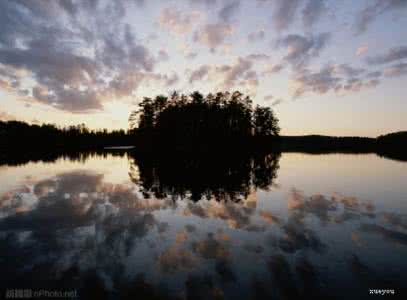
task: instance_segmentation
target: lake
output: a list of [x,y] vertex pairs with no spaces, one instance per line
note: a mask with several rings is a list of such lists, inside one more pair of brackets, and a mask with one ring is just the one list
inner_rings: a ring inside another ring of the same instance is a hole
[[74,291],[79,298],[113,299],[277,299],[322,298],[355,299],[370,298],[373,289],[401,295],[406,291],[407,282],[407,163],[380,157],[375,154],[327,154],[315,155],[300,153],[271,154],[255,157],[228,155],[218,158],[194,159],[190,157],[149,157],[124,151],[88,153],[72,156],[66,155],[47,161],[2,161],[0,168],[0,244],[1,290],[18,289]]

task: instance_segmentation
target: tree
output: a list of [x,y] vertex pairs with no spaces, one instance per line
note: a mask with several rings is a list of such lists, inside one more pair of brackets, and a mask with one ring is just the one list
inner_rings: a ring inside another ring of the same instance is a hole
[[278,124],[278,120],[275,116],[274,113],[270,107],[262,107],[257,105],[254,111],[253,117],[254,129],[254,134],[257,136],[271,136],[269,135],[279,136],[280,128]]
[[155,138],[157,143],[188,144],[203,144],[211,146],[217,143],[224,143],[228,141],[241,141],[254,135],[259,136],[277,136],[279,132],[278,120],[270,108],[257,106],[253,111],[251,98],[237,91],[232,93],[222,92],[205,96],[196,91],[189,95],[174,93],[168,97],[160,95],[154,98],[144,98],[139,105],[140,109],[131,113],[129,120],[130,126],[138,136],[150,137],[152,142]]
[[[130,128],[133,129],[137,128],[138,131],[147,132],[152,130],[154,126],[155,119],[156,109],[159,105],[149,97],[144,97],[142,101],[139,104],[140,109],[136,111],[131,112],[129,119]],[[161,97],[156,97],[159,98]]]

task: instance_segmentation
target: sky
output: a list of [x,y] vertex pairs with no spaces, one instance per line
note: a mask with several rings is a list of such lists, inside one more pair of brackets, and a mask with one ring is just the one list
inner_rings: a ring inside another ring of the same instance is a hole
[[130,0],[109,1],[105,0],[0,0],[0,120],[20,120],[32,123],[52,123],[62,126],[84,123],[91,128],[127,129],[129,112],[135,109],[142,98],[162,94],[167,95],[174,91],[189,93],[198,90],[203,93],[238,90],[250,96],[255,104],[272,107],[280,121],[283,135],[321,134],[344,136],[372,136],[407,129],[407,0]]

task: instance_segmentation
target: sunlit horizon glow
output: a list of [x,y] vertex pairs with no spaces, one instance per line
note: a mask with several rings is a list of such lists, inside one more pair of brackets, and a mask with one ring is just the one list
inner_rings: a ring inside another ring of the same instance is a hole
[[203,93],[238,90],[251,96],[255,104],[271,106],[280,120],[283,135],[321,134],[343,136],[373,136],[407,129],[407,106],[405,97],[407,90],[407,0],[391,0],[338,1],[330,0],[252,0],[185,0],[181,1],[159,0],[109,1],[105,0],[25,1],[0,1],[0,120],[19,120],[31,123],[53,123],[60,126],[84,123],[91,128],[126,129],[129,114],[143,97],[153,97],[159,94],[169,95],[174,90],[187,94],[197,90]]

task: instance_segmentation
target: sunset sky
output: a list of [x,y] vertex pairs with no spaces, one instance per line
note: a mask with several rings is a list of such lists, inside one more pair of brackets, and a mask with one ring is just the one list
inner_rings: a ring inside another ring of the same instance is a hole
[[129,113],[143,97],[169,93],[175,90],[186,93],[198,90],[204,93],[237,89],[250,95],[255,104],[272,106],[280,120],[283,135],[315,134],[375,136],[392,131],[407,130],[407,0],[176,0],[122,0],[118,1],[32,0],[2,0],[0,4],[0,120],[21,120],[33,123],[47,122],[62,125],[84,123],[93,128],[126,128]]

